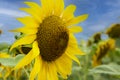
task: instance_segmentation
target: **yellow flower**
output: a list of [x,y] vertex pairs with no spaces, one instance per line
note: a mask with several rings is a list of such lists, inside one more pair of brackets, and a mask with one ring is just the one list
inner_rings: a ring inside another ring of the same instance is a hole
[[103,59],[104,55],[105,57],[108,52],[109,51],[115,48],[115,41],[112,39],[110,39],[104,42],[99,43],[98,47],[95,54],[93,56],[93,65],[94,67],[100,65],[101,63],[102,57]]
[[15,42],[12,46],[10,50],[20,45],[32,44],[32,48],[28,54],[15,66],[14,70],[17,69],[18,69],[28,64],[33,60],[35,59],[35,63],[30,75],[30,80],[34,80],[34,79],[38,73],[38,80],[58,80],[57,73],[59,73],[63,78],[67,78],[67,76],[71,74],[72,60],[76,61],[79,65],[79,61],[75,55],[83,55],[83,53],[79,50],[78,45],[76,39],[73,34],[73,33],[77,33],[83,30],[82,29],[80,26],[75,26],[75,24],[77,24],[87,19],[88,15],[89,14],[85,14],[80,16],[75,17],[74,14],[74,12],[76,8],[76,6],[72,4],[66,7],[64,11],[64,0],[41,0],[41,6],[33,2],[24,2],[30,7],[28,8],[20,8],[20,10],[22,10],[30,14],[32,16],[28,16],[21,18],[16,19],[18,20],[25,25],[24,26],[10,31],[17,32],[21,32],[25,34],[27,34],[26,35]]
[[120,38],[120,24],[115,24],[111,25],[111,27],[107,29],[106,34],[109,34],[107,35],[111,38]]

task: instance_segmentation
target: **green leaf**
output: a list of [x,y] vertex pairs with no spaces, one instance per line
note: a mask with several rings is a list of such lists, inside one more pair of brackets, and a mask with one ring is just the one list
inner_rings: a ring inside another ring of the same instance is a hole
[[120,48],[120,38],[117,38],[116,41],[116,46]]
[[8,50],[8,49],[10,46],[10,44],[6,43],[0,43],[0,51],[3,51],[1,52]]
[[15,57],[5,58],[0,58],[0,63],[5,66],[9,66],[12,67],[16,65],[25,55],[24,54],[20,54]]
[[107,65],[101,65],[97,67],[90,70],[90,74],[98,73],[99,74],[105,74],[114,75],[118,75],[119,77],[120,73],[120,65],[114,64],[111,64]]

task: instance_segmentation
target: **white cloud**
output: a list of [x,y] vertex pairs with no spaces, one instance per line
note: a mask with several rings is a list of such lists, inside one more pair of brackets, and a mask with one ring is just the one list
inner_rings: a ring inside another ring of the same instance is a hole
[[28,15],[27,13],[26,15],[26,13],[14,10],[2,8],[0,8],[0,14],[8,15],[14,17],[22,17]]

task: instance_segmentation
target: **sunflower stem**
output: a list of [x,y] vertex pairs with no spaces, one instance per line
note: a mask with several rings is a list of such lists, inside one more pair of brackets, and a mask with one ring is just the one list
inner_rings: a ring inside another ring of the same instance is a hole
[[25,71],[25,72],[29,80],[29,74],[25,68],[22,69]]
[[85,62],[84,69],[84,73],[83,80],[87,80],[88,70],[88,59],[89,61],[88,57],[88,53],[85,57]]

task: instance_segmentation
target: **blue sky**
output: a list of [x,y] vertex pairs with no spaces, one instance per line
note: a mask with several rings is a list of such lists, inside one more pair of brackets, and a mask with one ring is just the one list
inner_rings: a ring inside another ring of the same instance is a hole
[[[76,35],[76,36],[78,40],[83,39],[87,40],[90,36],[96,32],[103,31],[112,24],[115,23],[120,23],[120,0],[65,0],[65,4],[66,6],[70,4],[75,4],[77,7],[75,14],[77,16],[85,13],[89,14],[89,16],[87,20],[77,25],[79,25],[83,27],[83,32]],[[0,0],[0,28],[3,32],[2,36],[1,34],[0,37],[0,42],[6,42],[10,43],[14,42],[14,33],[11,33],[7,31],[15,28],[20,27],[21,27],[22,24],[18,22],[15,18],[17,17],[21,17],[27,15],[27,14],[19,10],[20,7],[25,7],[25,4],[23,4],[23,1],[34,1],[38,3],[40,3],[39,0]]]

